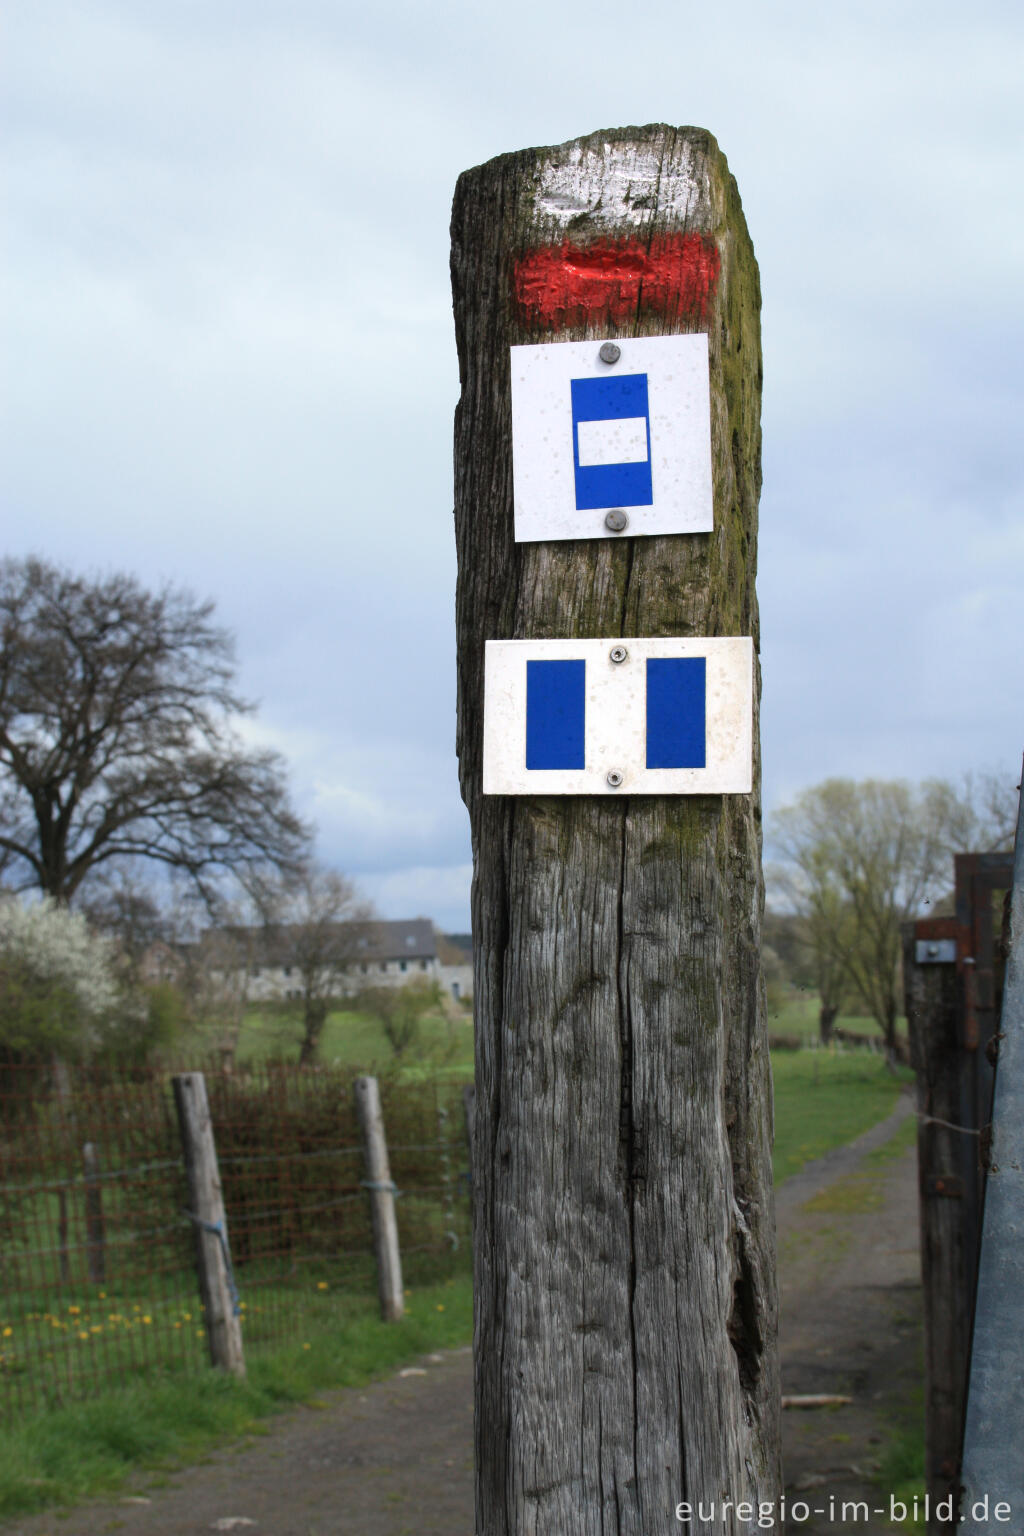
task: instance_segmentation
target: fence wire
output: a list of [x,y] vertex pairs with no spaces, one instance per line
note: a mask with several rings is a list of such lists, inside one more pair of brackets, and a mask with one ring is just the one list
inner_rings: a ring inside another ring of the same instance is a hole
[[[206,1335],[194,1264],[195,1240],[169,1073],[153,1070],[75,1072],[69,1083],[38,1072],[6,1070],[0,1087],[0,1413],[22,1412],[84,1396],[132,1376],[209,1369]],[[310,1071],[267,1065],[206,1073],[246,1353],[300,1343],[351,1297],[374,1297],[376,1289],[370,1215],[351,1073],[337,1068]],[[393,1179],[400,1192],[398,1219],[406,1285],[442,1278],[465,1264],[469,1246],[468,1158],[460,1087],[442,1083],[406,1085],[380,1082]]]

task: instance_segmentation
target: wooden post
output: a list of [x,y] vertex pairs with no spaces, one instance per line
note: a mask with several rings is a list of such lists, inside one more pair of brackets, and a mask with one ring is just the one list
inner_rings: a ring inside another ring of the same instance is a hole
[[925,1343],[925,1398],[926,1490],[931,1496],[930,1536],[953,1531],[953,1523],[936,1516],[957,1481],[965,1399],[976,1254],[974,1234],[978,1193],[978,1127],[962,1123],[964,1058],[959,1038],[962,997],[953,952],[948,960],[917,963],[916,946],[926,932],[936,953],[954,926],[948,919],[905,925],[903,940],[904,985],[912,1064],[917,1078],[919,1199]]
[[68,1241],[68,1205],[66,1188],[62,1186],[57,1189],[58,1211],[58,1257],[60,1282],[64,1287],[71,1284],[71,1274]]
[[[452,217],[452,276],[462,392],[455,428],[459,775],[472,826],[476,1104],[473,1165],[476,1310],[477,1536],[670,1530],[679,1504],[692,1505],[692,1530],[749,1530],[721,1500],[774,1502],[781,1490],[769,1058],[761,967],[760,768],[755,697],[752,795],[494,797],[482,795],[484,641],[493,638],[748,636],[758,637],[755,574],[760,462],[759,274],[733,178],[708,132],[659,126],[600,133],[559,147],[508,154],[459,177]],[[710,359],[713,532],[670,536],[514,541],[509,346],[516,344],[706,332]],[[697,1520],[697,1502],[715,1502],[714,1525]]]
[[356,1108],[363,1134],[366,1171],[365,1187],[369,1190],[381,1314],[384,1321],[398,1321],[405,1311],[395,1205],[395,1188],[391,1176],[377,1078],[359,1077],[354,1086]]
[[172,1080],[189,1190],[189,1215],[195,1231],[197,1271],[212,1364],[240,1377],[246,1375],[240,1321],[237,1313],[225,1211],[204,1075],[198,1072],[176,1075]]
[[99,1158],[95,1143],[89,1142],[83,1146],[83,1163],[85,1179],[85,1215],[87,1266],[89,1282],[102,1286],[106,1282],[105,1259],[105,1231]]

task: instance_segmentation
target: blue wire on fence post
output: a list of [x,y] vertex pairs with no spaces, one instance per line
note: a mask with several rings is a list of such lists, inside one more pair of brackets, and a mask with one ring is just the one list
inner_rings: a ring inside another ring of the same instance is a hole
[[230,1251],[225,1231],[222,1222],[209,1222],[200,1218],[190,1211],[184,1210],[183,1214],[199,1228],[218,1237],[221,1247],[225,1264],[227,1286],[232,1304],[233,1316],[241,1317],[241,1304],[234,1274]]

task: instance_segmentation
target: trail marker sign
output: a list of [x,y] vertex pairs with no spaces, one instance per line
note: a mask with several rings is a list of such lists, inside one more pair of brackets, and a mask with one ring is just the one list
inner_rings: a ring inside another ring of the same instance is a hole
[[752,777],[753,648],[750,637],[490,641],[486,643],[483,789],[485,794],[589,795],[750,793]]
[[[713,528],[708,337],[700,333],[624,339],[610,348],[593,341],[511,347],[511,383],[515,540],[520,541],[706,532]],[[608,526],[604,514],[625,513]]]

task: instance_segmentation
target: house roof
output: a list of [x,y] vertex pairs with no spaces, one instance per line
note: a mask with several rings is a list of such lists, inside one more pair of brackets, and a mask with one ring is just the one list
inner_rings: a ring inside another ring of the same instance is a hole
[[471,940],[468,945],[459,942],[460,936],[445,935],[438,933],[436,939],[438,957],[443,965],[464,965],[472,963],[472,951]]

